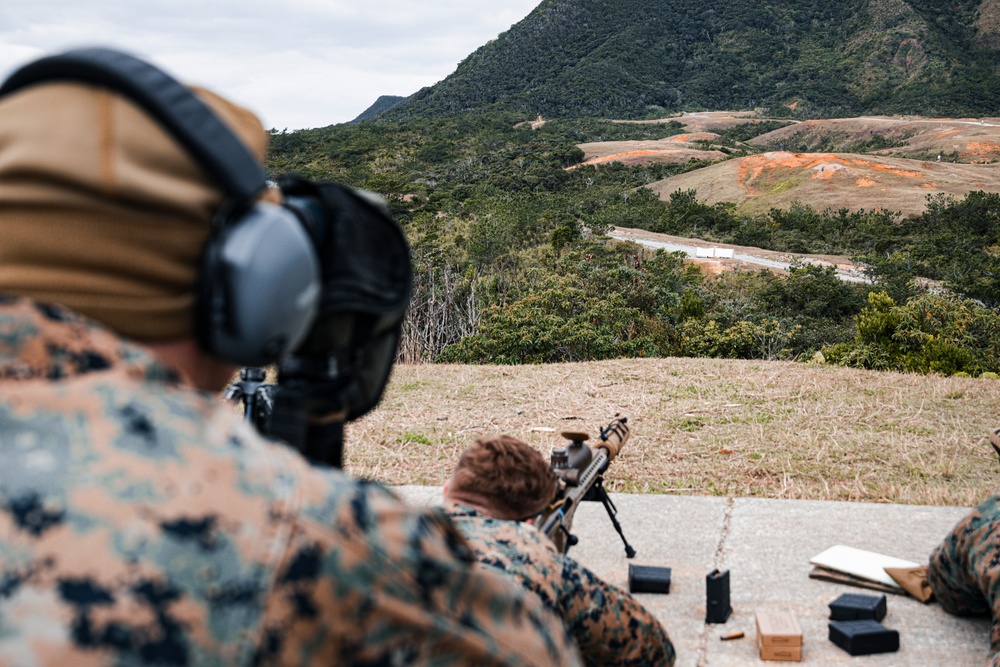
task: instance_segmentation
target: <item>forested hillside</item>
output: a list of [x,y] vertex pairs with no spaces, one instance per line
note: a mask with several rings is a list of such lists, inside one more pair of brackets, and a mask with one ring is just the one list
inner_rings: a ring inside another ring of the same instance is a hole
[[1000,86],[995,73],[1000,62],[997,0],[785,0],[543,0],[529,16],[464,60],[450,77],[416,94],[390,113],[408,117],[462,113],[495,109],[533,116],[640,118],[683,109],[766,109],[771,113],[791,113],[806,117],[884,113],[991,116],[1000,110]]
[[[468,57],[451,77],[364,122],[274,135],[267,167],[272,176],[291,171],[366,188],[387,196],[411,243],[416,284],[400,353],[404,360],[507,364],[666,356],[815,360],[868,368],[994,377],[1000,368],[1000,195],[978,176],[962,184],[961,174],[983,173],[1000,152],[995,121],[964,119],[947,128],[921,117],[860,119],[863,123],[820,123],[803,117],[883,113],[951,115],[1000,115],[1000,0],[788,0],[544,0],[528,17]],[[794,262],[788,272],[738,270],[709,276],[680,256],[611,241],[604,233],[612,227],[635,228],[783,252],[840,255],[867,267],[870,284],[842,282],[830,266]],[[756,195],[822,191],[825,199],[738,208],[732,200],[707,201],[693,188],[664,189],[716,161],[724,161]],[[753,166],[786,146],[794,152],[801,146],[835,146],[838,154],[804,162],[808,169],[779,174]],[[926,204],[893,211],[893,175],[926,186]],[[843,203],[834,187],[840,178],[875,195],[871,209]],[[754,113],[673,115],[677,109],[755,109]],[[879,159],[853,159],[850,153],[870,153]],[[873,175],[853,171],[863,161]]]
[[[808,360],[821,351],[828,361],[873,368],[979,375],[1000,370],[1000,195],[974,192],[962,200],[939,197],[922,214],[906,219],[891,211],[815,210],[807,204],[751,215],[737,213],[732,205],[703,203],[694,192],[677,192],[662,202],[647,185],[704,165],[700,163],[610,164],[572,169],[584,159],[577,144],[615,140],[657,140],[680,132],[680,123],[624,124],[592,119],[560,119],[531,124],[512,114],[480,113],[431,119],[375,120],[353,125],[274,135],[268,166],[272,175],[295,170],[310,177],[339,180],[387,195],[412,244],[416,286],[402,349],[403,359],[493,363],[529,363],[633,357],[688,356]],[[678,256],[608,241],[602,232],[614,226],[633,227],[786,251],[849,255],[869,265],[873,285],[841,283],[831,268],[801,264],[784,277],[769,271],[729,273],[710,278]],[[721,132],[717,145],[734,157],[745,154],[754,124]]]

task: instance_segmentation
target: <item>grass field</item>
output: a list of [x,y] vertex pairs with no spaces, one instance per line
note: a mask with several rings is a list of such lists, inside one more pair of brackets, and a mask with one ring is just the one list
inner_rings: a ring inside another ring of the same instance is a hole
[[439,485],[447,478],[459,453],[474,437],[505,432],[520,437],[546,453],[563,442],[560,432],[585,430],[593,436],[616,415],[627,416],[633,431],[628,445],[606,474],[610,491],[840,500],[967,506],[996,490],[1000,467],[987,439],[990,431],[1000,425],[1000,381],[876,372],[788,362],[672,358],[526,366],[397,365],[382,403],[375,411],[347,428],[346,467],[352,474],[392,484]]

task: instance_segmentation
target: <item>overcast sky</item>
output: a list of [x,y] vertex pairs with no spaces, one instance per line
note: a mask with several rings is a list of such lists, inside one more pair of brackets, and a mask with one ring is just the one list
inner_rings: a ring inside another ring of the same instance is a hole
[[324,126],[354,119],[381,95],[409,95],[448,76],[466,56],[525,17],[542,0],[280,0],[274,3],[257,0],[12,0],[0,6],[0,78],[5,78],[15,67],[41,56],[80,46],[113,46],[148,59],[184,82],[210,87],[261,115],[265,127],[288,130]]

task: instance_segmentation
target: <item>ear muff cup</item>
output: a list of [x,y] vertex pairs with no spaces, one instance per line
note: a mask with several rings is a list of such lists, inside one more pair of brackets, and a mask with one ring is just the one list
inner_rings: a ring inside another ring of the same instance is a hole
[[318,256],[313,243],[298,217],[285,207],[255,201],[267,186],[262,166],[237,136],[198,96],[164,72],[142,60],[114,49],[86,48],[38,59],[14,72],[0,87],[0,97],[32,85],[53,81],[73,81],[102,86],[128,98],[156,119],[190,154],[228,198],[222,212],[216,216],[215,227],[204,252],[196,293],[194,333],[203,348],[209,353],[241,366],[267,365],[296,348],[315,321],[322,283]]
[[203,258],[196,316],[196,333],[203,348],[223,359],[242,366],[262,366],[273,362],[300,344],[314,323],[320,296],[321,274],[312,241],[295,215],[286,208],[268,203],[258,203],[242,214],[237,222],[219,225],[217,237],[208,242]]

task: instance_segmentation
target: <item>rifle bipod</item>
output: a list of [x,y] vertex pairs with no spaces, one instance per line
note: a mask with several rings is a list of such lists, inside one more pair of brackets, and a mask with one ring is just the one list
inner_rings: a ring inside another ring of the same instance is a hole
[[603,477],[599,477],[587,492],[583,499],[585,501],[599,501],[603,504],[614,527],[623,541],[627,558],[631,559],[635,556],[636,552],[634,548],[629,544],[617,519],[617,509],[603,485]]

